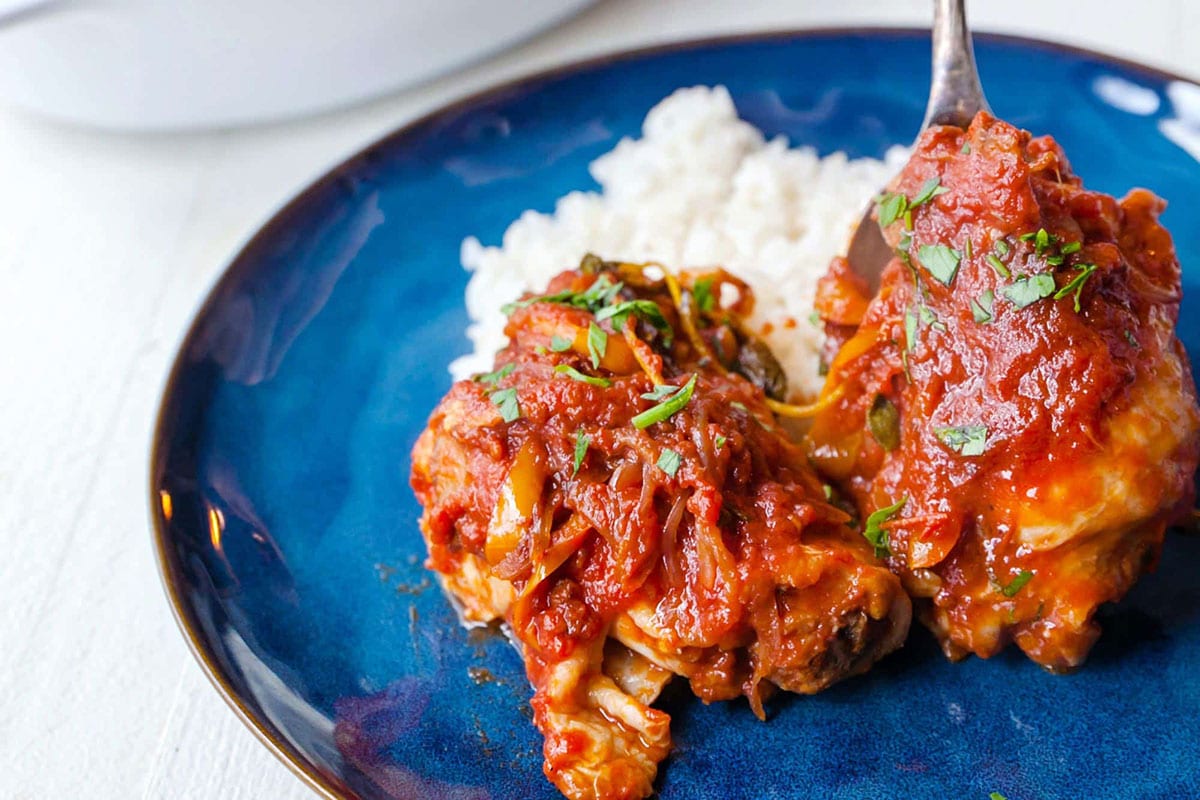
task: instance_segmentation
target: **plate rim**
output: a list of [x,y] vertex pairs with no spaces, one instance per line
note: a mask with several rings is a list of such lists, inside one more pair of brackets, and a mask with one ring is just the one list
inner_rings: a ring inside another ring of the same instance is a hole
[[[165,470],[167,415],[187,362],[184,355],[195,345],[202,322],[207,319],[227,288],[245,273],[279,230],[312,198],[365,165],[376,151],[391,148],[409,136],[478,105],[528,91],[537,84],[640,59],[695,50],[751,44],[851,37],[929,37],[929,29],[915,26],[813,26],[689,38],[611,51],[527,72],[456,98],[404,123],[359,148],[295,192],[246,238],[210,285],[178,342],[158,400],[151,440],[148,495],[152,543],[158,575],[174,619],[190,651],[218,695],[267,750],[307,786],[326,800],[359,800],[359,795],[337,778],[322,771],[294,747],[272,722],[255,714],[240,696],[218,663],[197,619],[186,604],[177,577],[180,565],[171,548],[160,492]],[[1030,48],[1099,61],[1162,81],[1175,81],[1200,87],[1200,79],[1089,48],[1020,35],[975,31],[974,40]]]

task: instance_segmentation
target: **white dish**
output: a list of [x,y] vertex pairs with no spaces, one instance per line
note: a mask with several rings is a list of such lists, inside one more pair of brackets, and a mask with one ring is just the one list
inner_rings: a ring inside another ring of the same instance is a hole
[[0,100],[54,117],[101,127],[132,129],[165,129],[232,126],[312,113],[363,100],[428,78],[505,47],[583,8],[592,0],[161,0],[0,0]]

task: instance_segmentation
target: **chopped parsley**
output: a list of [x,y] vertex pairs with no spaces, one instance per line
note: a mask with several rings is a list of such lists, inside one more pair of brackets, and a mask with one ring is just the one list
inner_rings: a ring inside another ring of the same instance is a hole
[[833,497],[833,487],[827,483],[823,483],[822,487],[826,501],[832,501]]
[[895,193],[884,193],[877,198],[878,218],[878,223],[881,229],[888,227],[904,214],[908,209],[908,199],[903,194]]
[[590,322],[588,332],[587,345],[593,368],[598,368],[602,359],[606,353],[607,347],[607,333],[594,322]]
[[716,304],[715,298],[712,292],[712,287],[713,279],[709,278],[705,278],[695,282],[693,289],[693,294],[699,309],[703,312],[710,312],[715,308]]
[[1074,310],[1077,314],[1081,309],[1080,298],[1084,284],[1088,279],[1097,269],[1096,265],[1092,264],[1082,264],[1075,267],[1081,271],[1075,277],[1056,292],[1053,296],[1056,300],[1062,299],[1074,292],[1073,305]]
[[911,352],[914,349],[916,341],[916,336],[918,329],[918,317],[917,312],[910,308],[905,312],[905,326],[906,350]]
[[958,426],[938,427],[934,428],[934,432],[938,439],[948,447],[965,456],[978,456],[985,452],[988,432],[987,426],[979,425],[969,425],[967,426]]
[[640,430],[659,422],[665,421],[684,408],[692,397],[697,381],[697,375],[693,374],[687,383],[653,407],[633,417],[632,422],[634,426]]
[[918,258],[932,276],[944,285],[949,286],[953,280],[958,269],[961,255],[958,251],[944,245],[922,245],[918,252]]
[[894,504],[877,510],[868,516],[863,535],[874,548],[874,553],[877,558],[889,557],[891,553],[889,546],[887,532],[881,526],[902,509],[908,500],[906,496]]
[[987,262],[997,274],[1006,279],[1011,278],[1011,272],[995,253],[987,255],[986,260]]
[[1033,241],[1035,248],[1035,254],[1040,258],[1046,249],[1060,241],[1058,237],[1048,233],[1044,228],[1040,228],[1035,232],[1031,232],[1020,235],[1019,240],[1027,242]]
[[658,330],[668,337],[672,334],[672,330],[657,303],[649,300],[629,300],[605,307],[596,312],[596,321],[610,320],[614,330],[619,331],[623,329],[627,318],[632,315],[637,315],[645,319]]
[[551,340],[550,350],[557,353],[565,352],[573,347],[573,341],[565,337],[554,335]]
[[539,303],[547,303],[567,305],[595,312],[611,304],[623,287],[623,283],[613,283],[607,275],[602,275],[584,291],[565,290],[554,294],[536,296],[501,306],[501,312],[508,316],[518,309]]
[[989,795],[989,800],[1008,800],[1005,796],[998,792],[991,792]]
[[966,154],[971,154],[972,150],[970,143],[965,140],[959,153]]
[[723,448],[727,440],[727,438],[723,435],[718,434],[714,440],[715,449],[719,450]]
[[1014,597],[1033,577],[1033,573],[1026,570],[1021,570],[1008,584],[1000,587],[1000,591],[1005,597],[1010,598]]
[[809,323],[815,327],[820,325],[821,321],[820,313],[815,309],[809,313],[808,319]]
[[1011,249],[1009,243],[1004,239],[997,239],[992,246],[997,256],[1002,257],[1007,256]]
[[945,324],[939,321],[934,311],[926,306],[921,306],[919,313],[920,321],[941,332],[945,332],[946,328]]
[[643,399],[651,400],[657,402],[662,400],[671,395],[678,390],[677,386],[666,384],[659,384],[654,386],[651,392],[640,395]]
[[554,369],[555,373],[565,375],[577,381],[601,388],[607,388],[612,385],[610,380],[600,377],[586,375],[568,364],[559,364]]
[[476,376],[473,381],[494,385],[498,383],[505,378],[512,374],[515,368],[515,363],[510,363],[497,370],[492,372]]
[[993,290],[989,289],[983,292],[978,298],[971,300],[970,305],[975,322],[981,324],[985,324],[993,320],[994,293]]
[[669,476],[674,478],[682,462],[682,458],[679,453],[668,448],[663,450],[657,462],[657,466],[665,472]]
[[940,185],[940,178],[934,177],[925,181],[917,195],[909,204],[910,209],[918,207],[928,202],[937,196],[947,193],[949,189]]
[[885,395],[877,394],[867,414],[868,427],[872,435],[884,450],[889,451],[895,450],[900,445],[899,414],[894,404]]
[[587,452],[590,445],[590,437],[580,429],[576,434],[574,449],[573,468],[572,477],[576,475],[581,467]]
[[[1036,256],[1043,257],[1048,265],[1057,267],[1063,264],[1067,256],[1077,252],[1082,248],[1082,243],[1077,241],[1063,244],[1061,238],[1053,234],[1048,233],[1044,228],[1040,228],[1036,231],[1029,232],[1018,237],[1021,241],[1033,242]],[[1045,254],[1053,248],[1058,248],[1056,253]]]
[[748,409],[744,404],[739,401],[733,401],[728,404],[733,408],[748,413]]
[[521,417],[521,412],[518,401],[517,392],[515,388],[508,388],[493,392],[490,396],[491,402],[497,406],[500,414],[504,422],[511,422]]
[[1002,295],[1018,308],[1023,308],[1041,299],[1051,296],[1057,290],[1053,275],[1049,273],[1039,273],[1032,275],[1019,277],[1001,289]]
[[1128,343],[1136,349],[1141,349],[1141,346],[1132,332],[1127,329],[1124,332],[1124,336]]
[[899,219],[903,219],[907,230],[911,231],[913,227],[912,210],[927,203],[935,197],[948,192],[949,189],[940,185],[940,178],[934,177],[925,181],[914,198],[910,201],[906,196],[900,193],[883,193],[876,198],[878,218],[878,223],[881,229],[885,229]]

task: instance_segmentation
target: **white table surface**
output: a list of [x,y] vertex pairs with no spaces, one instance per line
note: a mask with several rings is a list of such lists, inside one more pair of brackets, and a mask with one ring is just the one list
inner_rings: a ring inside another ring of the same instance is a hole
[[[812,25],[926,23],[928,0],[846,0],[836,4],[783,0],[606,0],[580,17],[500,57],[402,94],[320,118],[232,132],[146,136],[79,131],[10,111],[0,111],[0,592],[0,798],[305,798],[313,795],[262,747],[219,698],[187,651],[168,609],[152,557],[147,510],[147,462],[152,423],[168,364],[199,300],[240,245],[276,208],[319,173],[383,133],[455,97],[531,70],[620,48],[700,35]],[[1200,5],[1186,0],[1142,0],[1136,13],[1126,4],[1069,0],[974,0],[971,11],[976,28],[1028,34],[1096,48],[1200,76],[1200,50],[1189,41],[1200,29]]]

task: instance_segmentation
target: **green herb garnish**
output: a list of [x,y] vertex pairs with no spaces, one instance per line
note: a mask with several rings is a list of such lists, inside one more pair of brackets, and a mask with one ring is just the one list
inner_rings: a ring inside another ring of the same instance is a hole
[[564,364],[559,364],[554,369],[555,373],[565,375],[577,381],[601,388],[609,388],[612,384],[610,380],[600,377],[586,375],[570,365]]
[[960,148],[960,153],[965,154],[970,154],[972,151],[970,143],[965,141],[961,149]]
[[1035,246],[1035,254],[1040,257],[1046,249],[1060,241],[1059,237],[1048,233],[1044,228],[1040,228],[1036,231],[1023,234],[1018,239],[1027,242],[1032,241]]
[[908,200],[903,194],[895,193],[884,193],[877,198],[878,216],[878,223],[881,229],[888,227],[904,214],[908,209]]
[[705,278],[695,282],[693,288],[693,292],[698,308],[703,312],[710,312],[714,309],[716,304],[714,295],[712,293],[712,287],[713,279],[709,278]]
[[1063,245],[1060,249],[1060,253],[1064,255],[1069,255],[1074,253],[1080,251],[1082,247],[1082,243],[1078,241],[1074,241]]
[[918,207],[926,203],[935,197],[950,191],[949,189],[940,185],[940,178],[934,177],[925,181],[918,193],[909,204],[910,209]]
[[1011,249],[1007,241],[1003,239],[997,239],[993,245],[993,249],[998,256],[1003,257],[1008,255]]
[[1008,800],[1005,796],[998,792],[991,792],[989,795],[989,800]]
[[651,392],[640,394],[643,399],[651,400],[657,402],[662,400],[670,396],[677,391],[679,387],[667,384],[660,384],[654,386]]
[[581,467],[587,452],[590,445],[590,437],[580,429],[576,434],[574,449],[573,469],[572,476],[576,475]]
[[889,557],[891,553],[889,546],[887,532],[881,526],[902,509],[907,501],[907,496],[892,505],[879,509],[868,516],[863,535],[874,548],[874,553],[877,558]]
[[511,315],[515,310],[539,303],[561,304],[585,309],[594,312],[610,304],[623,287],[622,283],[613,283],[607,275],[602,275],[587,289],[581,292],[566,290],[557,293],[532,297],[502,306],[501,311],[506,315]]
[[918,314],[911,308],[905,312],[905,326],[906,350],[911,352],[915,346],[918,327]]
[[659,422],[665,421],[684,408],[690,400],[694,391],[698,376],[694,373],[687,383],[657,405],[633,417],[632,422],[634,426],[640,430]]
[[723,448],[727,440],[727,438],[723,435],[718,434],[714,440],[715,449],[719,450]]
[[1026,570],[1021,570],[1008,584],[1000,587],[1000,591],[1005,597],[1010,598],[1014,597],[1033,577],[1033,573]]
[[1061,299],[1074,292],[1073,305],[1074,310],[1077,314],[1081,309],[1080,299],[1083,286],[1086,281],[1097,269],[1096,265],[1092,264],[1081,264],[1076,267],[1082,271],[1066,284],[1053,295],[1054,299]]
[[943,444],[964,456],[979,456],[985,451],[988,432],[987,426],[979,425],[936,427],[933,432]]
[[880,445],[887,451],[895,450],[900,445],[899,414],[894,404],[882,394],[877,394],[867,414],[868,427],[872,435]]
[[945,332],[946,328],[945,324],[939,321],[934,311],[926,306],[922,306],[919,311],[920,321],[941,332]]
[[669,476],[674,478],[682,462],[682,457],[676,451],[669,449],[664,449],[657,461],[657,466],[665,472]]
[[573,341],[565,337],[556,335],[551,338],[550,350],[556,353],[564,352],[572,348],[573,344]]
[[944,245],[923,245],[919,248],[918,257],[920,261],[935,279],[948,287],[953,280],[959,265],[961,254],[956,250]]
[[1032,275],[1019,277],[1001,289],[1001,294],[1018,308],[1023,308],[1039,300],[1054,294],[1056,287],[1053,275],[1049,273],[1039,273]]
[[658,330],[668,337],[673,333],[671,327],[664,317],[658,304],[649,300],[629,300],[605,307],[596,312],[596,321],[610,320],[614,330],[619,331],[623,329],[627,318],[632,315],[637,315],[645,319]]
[[1011,278],[1011,272],[996,254],[989,254],[986,258],[987,263],[997,272],[997,274],[1006,279]]
[[588,331],[587,344],[593,368],[598,368],[602,359],[606,353],[607,345],[607,333],[594,322],[590,322]]
[[515,388],[508,388],[493,392],[490,396],[491,402],[497,406],[500,414],[504,422],[511,422],[521,417],[521,413],[518,402],[517,392]]
[[1126,341],[1136,349],[1141,349],[1141,346],[1132,332],[1127,329],[1123,331]]
[[975,322],[981,324],[989,323],[993,318],[994,292],[990,289],[986,290],[976,299],[971,300],[970,305]]
[[492,372],[476,376],[473,380],[477,382],[495,385],[510,375],[515,369],[515,363],[510,363],[497,370]]

